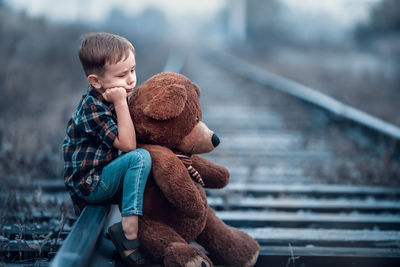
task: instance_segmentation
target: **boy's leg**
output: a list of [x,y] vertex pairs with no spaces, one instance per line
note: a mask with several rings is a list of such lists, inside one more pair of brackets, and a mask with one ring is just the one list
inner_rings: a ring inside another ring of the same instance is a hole
[[148,175],[151,169],[151,158],[149,153],[143,149],[136,149],[120,156],[104,167],[102,173],[99,183],[90,194],[88,200],[89,203],[100,203],[113,197],[119,190],[123,189],[122,206],[121,216],[137,215],[141,215],[142,213],[143,194]]
[[[122,209],[121,213],[122,217],[122,225],[124,233],[127,239],[133,239],[137,238],[138,226],[138,215],[142,215],[142,208],[144,188],[151,168],[151,159],[150,155],[146,150],[140,149],[136,149],[125,154],[119,157],[104,167],[99,185],[89,196],[89,202],[99,202],[112,197],[119,189],[122,184]],[[136,250],[130,250],[129,251],[125,251],[122,253],[126,256]]]
[[127,153],[130,154],[130,159],[129,168],[126,173],[125,178],[123,182],[123,190],[122,205],[121,216],[124,217],[134,215],[142,215],[143,199],[143,195],[145,187],[146,182],[151,169],[151,159],[150,155],[148,151],[143,149],[137,149]]
[[129,153],[134,152],[131,158],[132,162],[126,174],[123,184],[122,211],[121,212],[123,229],[128,240],[137,238],[138,230],[138,215],[142,215],[143,197],[145,186],[151,167],[151,158],[149,153],[145,150],[141,149],[137,149]]

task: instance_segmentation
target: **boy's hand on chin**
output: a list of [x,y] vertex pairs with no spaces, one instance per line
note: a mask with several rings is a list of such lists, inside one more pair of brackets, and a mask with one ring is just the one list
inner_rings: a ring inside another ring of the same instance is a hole
[[102,94],[105,100],[114,104],[115,104],[121,101],[126,101],[127,94],[125,88],[121,87],[112,87],[114,88],[110,88],[106,89],[104,93]]

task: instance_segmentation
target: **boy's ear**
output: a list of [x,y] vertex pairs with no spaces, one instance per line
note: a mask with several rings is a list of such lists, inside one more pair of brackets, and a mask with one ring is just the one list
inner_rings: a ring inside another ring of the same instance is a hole
[[103,86],[101,84],[99,78],[96,74],[90,74],[87,78],[89,82],[94,88],[99,89]]

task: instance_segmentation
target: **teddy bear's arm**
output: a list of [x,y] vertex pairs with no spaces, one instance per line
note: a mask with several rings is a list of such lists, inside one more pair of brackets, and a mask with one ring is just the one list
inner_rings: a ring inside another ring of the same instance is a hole
[[205,187],[210,188],[222,188],[228,184],[229,180],[229,173],[227,169],[197,155],[192,155],[192,166],[198,171],[202,178],[205,184]]
[[177,209],[184,213],[191,218],[195,218],[204,215],[205,209],[204,201],[198,189],[197,189],[186,168],[183,164],[169,148],[156,145],[145,145],[141,147],[149,151],[152,159],[152,169],[153,177],[156,183],[170,203]]

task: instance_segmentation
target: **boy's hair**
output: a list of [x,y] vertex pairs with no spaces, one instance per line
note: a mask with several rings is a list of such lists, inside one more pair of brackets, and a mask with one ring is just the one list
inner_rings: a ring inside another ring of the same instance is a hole
[[82,43],[79,50],[79,58],[86,76],[93,74],[104,75],[104,64],[114,64],[128,57],[131,50],[133,54],[135,54],[135,50],[132,44],[125,38],[114,34],[101,32],[97,33],[89,33],[84,36]]

